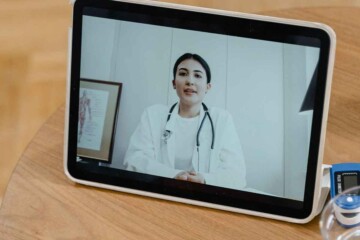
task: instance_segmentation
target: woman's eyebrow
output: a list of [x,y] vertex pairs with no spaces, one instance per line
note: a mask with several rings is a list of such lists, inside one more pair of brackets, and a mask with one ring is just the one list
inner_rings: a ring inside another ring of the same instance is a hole
[[[190,71],[186,68],[181,68],[177,71],[180,71],[182,70],[188,72]],[[200,70],[194,70],[194,72],[198,73],[202,73],[202,74],[204,73]]]
[[179,71],[183,70],[188,72],[189,70],[185,68],[180,68]]

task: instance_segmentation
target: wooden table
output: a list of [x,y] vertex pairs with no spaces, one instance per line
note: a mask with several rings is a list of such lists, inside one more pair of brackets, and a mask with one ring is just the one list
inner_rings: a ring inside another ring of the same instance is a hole
[[[63,172],[63,142],[64,108],[61,108],[48,120],[35,137],[22,156],[12,176],[0,212],[0,239],[321,239],[318,227],[318,217],[308,224],[300,225],[182,204],[78,185],[67,179]],[[310,20],[326,23],[334,28],[338,37],[337,52],[325,152],[325,163],[346,162],[360,162],[360,156],[360,8],[308,8],[265,13],[269,15]]]

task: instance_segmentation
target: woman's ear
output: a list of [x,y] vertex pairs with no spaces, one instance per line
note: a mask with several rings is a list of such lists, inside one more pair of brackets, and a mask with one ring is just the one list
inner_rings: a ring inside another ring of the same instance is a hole
[[207,87],[206,94],[207,92],[208,91],[210,90],[212,86],[211,83],[207,83]]
[[176,89],[176,87],[175,80],[172,80],[173,88]]

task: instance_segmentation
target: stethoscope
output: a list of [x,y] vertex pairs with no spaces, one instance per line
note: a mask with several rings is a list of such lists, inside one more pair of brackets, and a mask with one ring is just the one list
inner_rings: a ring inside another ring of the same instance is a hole
[[[196,139],[196,147],[198,155],[198,172],[199,170],[200,155],[199,152],[200,142],[199,138],[201,130],[203,126],[205,120],[208,116],[211,125],[212,135],[211,151],[214,148],[215,134],[213,122],[208,110],[207,106],[203,103],[202,102],[203,109],[205,113],[203,118],[201,121],[199,128],[197,132]],[[167,143],[167,140],[171,137],[172,133],[170,130],[164,130],[163,136],[162,137],[165,143]],[[168,114],[166,123],[168,123],[171,117],[173,111],[175,107],[178,103],[174,103],[170,109]],[[209,170],[210,168],[210,163],[209,165]]]

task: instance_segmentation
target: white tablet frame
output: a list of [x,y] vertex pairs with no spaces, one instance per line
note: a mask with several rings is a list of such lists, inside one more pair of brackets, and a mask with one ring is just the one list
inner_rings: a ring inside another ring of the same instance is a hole
[[69,28],[68,59],[67,90],[64,138],[64,169],[65,173],[69,179],[75,182],[86,185],[113,190],[173,201],[223,210],[263,217],[296,223],[306,223],[312,220],[322,209],[329,190],[329,181],[328,166],[322,164],[323,162],[325,138],[330,97],[330,92],[332,80],[335,56],[336,37],[335,33],[329,26],[319,23],[308,22],[296,20],[287,19],[242,13],[188,6],[160,2],[150,1],[122,0],[120,2],[132,3],[153,6],[189,11],[206,13],[234,17],[245,18],[253,20],[257,20],[278,23],[290,24],[296,26],[302,26],[321,29],[327,33],[331,40],[328,65],[323,114],[317,166],[313,205],[311,214],[307,218],[301,219],[292,218],[266,213],[253,211],[215,204],[193,200],[138,190],[121,187],[83,180],[75,178],[69,173],[68,167],[68,140],[69,122],[70,78],[71,68],[72,38],[72,28]]

